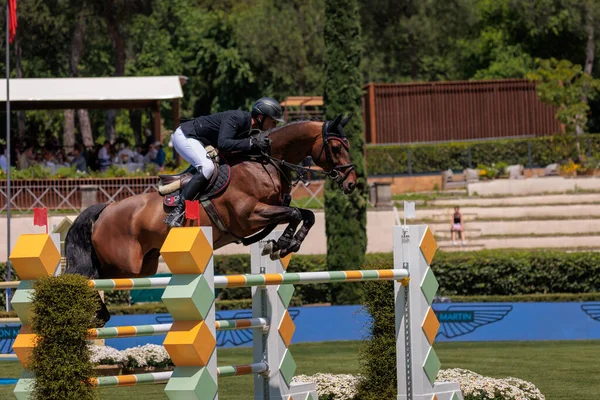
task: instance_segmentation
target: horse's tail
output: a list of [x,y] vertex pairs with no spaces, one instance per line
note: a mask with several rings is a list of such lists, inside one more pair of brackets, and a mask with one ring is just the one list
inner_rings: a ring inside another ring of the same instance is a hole
[[82,275],[92,279],[99,278],[99,273],[98,268],[99,264],[92,242],[92,233],[93,225],[107,204],[96,204],[85,209],[76,219],[67,234],[65,241],[65,246],[66,268],[65,273]]

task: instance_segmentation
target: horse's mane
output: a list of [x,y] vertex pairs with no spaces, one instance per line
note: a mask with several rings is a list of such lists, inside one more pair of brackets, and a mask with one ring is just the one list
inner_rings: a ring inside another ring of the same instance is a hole
[[268,130],[264,132],[266,135],[270,135],[290,126],[299,124],[303,123],[314,122],[322,122],[324,121],[320,118],[313,118],[309,119],[303,119],[297,120],[284,124],[285,125],[275,127]]

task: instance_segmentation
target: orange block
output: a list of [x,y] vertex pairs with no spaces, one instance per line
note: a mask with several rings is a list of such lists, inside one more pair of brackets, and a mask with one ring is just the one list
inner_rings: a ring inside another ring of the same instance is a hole
[[20,330],[14,342],[12,347],[23,368],[27,369],[32,351],[36,344],[37,340],[37,335],[33,333],[30,325],[23,325]]
[[280,259],[280,261],[284,270],[287,270],[290,261],[292,257],[293,253],[291,253],[286,256]]
[[288,311],[286,310],[283,317],[279,327],[279,332],[287,348],[290,344],[295,330],[295,324],[290,316]]
[[433,344],[436,336],[440,326],[440,324],[431,306],[429,308],[422,326],[422,328],[431,346]]
[[57,267],[60,260],[60,254],[49,234],[24,234],[19,236],[13,250],[10,255],[10,260],[17,273],[22,280],[34,280],[43,277],[53,275]]
[[173,274],[202,274],[211,258],[213,253],[212,247],[200,227],[180,227],[171,229],[160,251],[163,258]]
[[205,321],[177,321],[174,322],[163,343],[164,346],[176,366],[192,366],[203,367],[207,365],[211,356],[216,348],[216,340]]

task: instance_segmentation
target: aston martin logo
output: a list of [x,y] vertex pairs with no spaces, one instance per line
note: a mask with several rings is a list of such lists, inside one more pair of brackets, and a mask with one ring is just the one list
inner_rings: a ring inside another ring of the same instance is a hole
[[6,354],[12,352],[12,346],[19,332],[21,325],[15,325],[9,326],[0,324],[0,354]]
[[513,309],[513,305],[451,305],[446,309],[435,312],[440,323],[440,327],[437,336],[443,336],[449,339],[468,334],[474,332],[477,328],[497,322],[503,319]]
[[583,304],[581,307],[582,311],[584,311],[588,316],[596,321],[600,322],[600,303],[592,303],[590,304]]
[[[253,342],[253,334],[252,329],[244,329],[242,330],[233,330],[217,331],[217,335],[216,339],[218,347],[228,344],[235,346],[241,346],[245,344]],[[252,311],[239,311],[229,318],[225,318],[222,314],[216,312],[216,320],[225,319],[247,319],[252,318]],[[172,323],[173,321],[172,316],[168,315],[166,316],[156,316],[156,323]],[[300,310],[296,309],[287,309],[293,321],[300,314]]]

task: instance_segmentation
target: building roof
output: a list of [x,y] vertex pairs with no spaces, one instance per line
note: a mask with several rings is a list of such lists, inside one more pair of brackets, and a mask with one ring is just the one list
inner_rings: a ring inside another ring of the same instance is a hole
[[[54,78],[10,79],[10,97],[11,109],[19,110],[30,109],[58,109],[81,108],[99,109],[122,108],[146,108],[155,106],[157,100],[166,100],[182,98],[182,78],[178,76],[158,76],[154,77],[109,77],[87,78]],[[0,103],[6,103],[6,79],[0,79]]]

